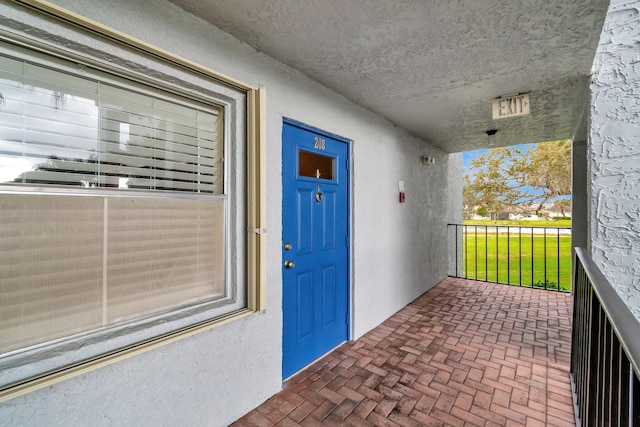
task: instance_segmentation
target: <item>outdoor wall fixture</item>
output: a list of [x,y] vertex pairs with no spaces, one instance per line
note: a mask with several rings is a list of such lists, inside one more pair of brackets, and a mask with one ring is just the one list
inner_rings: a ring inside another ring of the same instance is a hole
[[494,129],[490,129],[485,132],[487,136],[488,142],[488,146],[490,147],[494,147],[496,144],[496,135],[498,131],[499,130]]
[[428,166],[435,164],[435,158],[428,156],[422,156],[421,159],[423,165]]

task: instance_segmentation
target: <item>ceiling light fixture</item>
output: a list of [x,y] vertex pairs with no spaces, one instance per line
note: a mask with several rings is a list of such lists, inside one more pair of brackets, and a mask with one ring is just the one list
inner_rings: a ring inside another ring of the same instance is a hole
[[495,147],[496,143],[496,135],[498,131],[499,130],[494,129],[490,129],[485,132],[487,136],[488,144],[489,147]]
[[424,155],[426,156],[422,156],[421,159],[423,165],[427,166],[435,164],[435,158],[428,156]]

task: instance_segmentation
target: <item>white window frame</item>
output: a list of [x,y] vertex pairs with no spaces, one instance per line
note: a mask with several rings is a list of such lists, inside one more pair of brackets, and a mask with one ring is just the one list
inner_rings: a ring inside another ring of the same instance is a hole
[[[228,208],[227,255],[230,285],[237,288],[237,300],[230,307],[227,301],[211,301],[123,323],[10,353],[0,359],[3,368],[0,377],[0,402],[85,372],[184,338],[200,332],[266,309],[266,287],[265,106],[265,91],[263,87],[252,87],[202,66],[41,0],[25,0],[8,5],[0,4],[0,40],[25,49],[83,64],[126,78],[130,78],[174,93],[222,106],[225,111],[225,193],[229,198]],[[21,189],[26,192],[33,191],[43,194],[42,189]],[[0,187],[0,198],[3,191],[17,191]],[[238,264],[231,264],[231,259],[239,259]],[[236,170],[235,175],[230,177],[230,170]],[[43,192],[57,193],[54,189]]]

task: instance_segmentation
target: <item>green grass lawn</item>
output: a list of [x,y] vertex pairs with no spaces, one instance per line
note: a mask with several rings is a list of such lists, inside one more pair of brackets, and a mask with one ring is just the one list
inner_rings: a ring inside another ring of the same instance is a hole
[[508,238],[506,232],[496,235],[495,229],[490,228],[486,234],[484,227],[479,227],[475,234],[473,227],[469,227],[462,240],[462,267],[463,277],[473,279],[512,284],[520,284],[531,287],[545,287],[553,289],[570,290],[571,286],[571,235],[561,235],[559,239],[554,229],[545,239],[545,235],[533,235],[523,232],[521,238],[516,230],[511,230],[511,234]]

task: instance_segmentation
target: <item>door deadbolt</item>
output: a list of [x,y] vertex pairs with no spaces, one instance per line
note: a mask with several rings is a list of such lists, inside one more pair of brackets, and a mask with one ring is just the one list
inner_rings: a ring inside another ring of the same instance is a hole
[[285,251],[288,251],[292,249],[292,244],[288,242],[284,243],[283,247]]
[[295,262],[290,260],[285,260],[284,263],[284,267],[287,269],[293,269],[295,266]]

